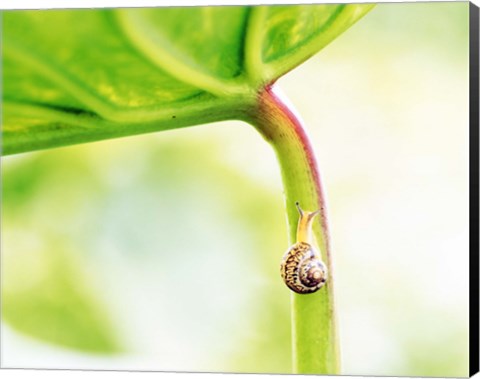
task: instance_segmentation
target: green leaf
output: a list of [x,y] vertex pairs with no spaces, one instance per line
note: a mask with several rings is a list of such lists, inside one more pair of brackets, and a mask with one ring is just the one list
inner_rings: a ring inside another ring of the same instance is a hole
[[252,12],[252,26],[249,35],[251,52],[249,52],[252,75],[260,74],[260,81],[265,82],[272,81],[289,71],[310,57],[329,43],[353,24],[372,8],[375,4],[352,5],[338,4],[329,4],[327,5],[301,5],[279,6],[266,6],[254,8]]
[[248,86],[243,83],[244,79],[240,77],[243,72],[243,42],[248,20],[249,9],[245,7],[198,7],[186,10],[185,8],[144,9],[127,9],[115,11],[117,18],[126,35],[144,55],[150,61],[173,76],[194,86],[220,96],[227,96],[234,91],[240,94],[248,91]]
[[94,289],[88,282],[92,276],[82,270],[82,265],[75,261],[72,255],[63,250],[64,246],[53,243],[43,249],[39,249],[34,238],[8,231],[8,239],[19,237],[14,241],[6,243],[12,248],[6,253],[2,251],[2,262],[5,267],[2,274],[2,317],[12,328],[21,333],[49,343],[93,353],[111,354],[121,352],[122,348],[117,339],[110,320],[99,301],[94,294]]
[[3,11],[3,48],[3,151],[5,155],[104,139],[170,129],[229,119],[245,119],[256,107],[258,92],[325,46],[370,10],[372,5],[357,4],[353,5],[309,5],[245,7],[208,7],[75,10]]

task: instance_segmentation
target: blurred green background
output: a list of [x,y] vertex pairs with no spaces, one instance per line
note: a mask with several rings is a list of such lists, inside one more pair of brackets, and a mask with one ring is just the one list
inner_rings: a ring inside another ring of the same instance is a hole
[[[279,277],[279,262],[288,245],[280,174],[272,150],[249,125],[232,121],[2,158],[2,363],[7,367],[126,369],[287,373],[291,371],[289,293]],[[316,151],[328,195],[335,269],[335,283],[342,352],[342,374],[350,375],[467,376],[468,363],[468,3],[420,3],[412,4],[381,4],[315,57],[281,79],[279,83],[305,121]]]

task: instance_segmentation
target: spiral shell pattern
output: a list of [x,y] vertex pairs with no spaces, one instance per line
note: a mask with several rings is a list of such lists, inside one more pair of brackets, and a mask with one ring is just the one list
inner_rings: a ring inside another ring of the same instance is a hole
[[325,265],[321,260],[318,253],[310,244],[303,242],[298,242],[291,247],[285,254],[281,263],[281,275],[286,285],[295,292],[301,294],[306,294],[314,292],[320,289],[325,283],[327,279],[327,269]]

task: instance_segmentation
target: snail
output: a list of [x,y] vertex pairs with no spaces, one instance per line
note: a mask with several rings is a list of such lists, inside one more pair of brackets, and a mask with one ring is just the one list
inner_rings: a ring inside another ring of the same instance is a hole
[[322,261],[319,251],[315,249],[312,243],[312,223],[315,216],[319,214],[320,210],[313,212],[305,211],[301,209],[298,201],[296,205],[300,215],[297,231],[296,243],[289,248],[283,257],[280,268],[282,277],[286,285],[293,291],[300,294],[305,294],[312,293],[320,289],[325,283],[327,279],[327,267]]

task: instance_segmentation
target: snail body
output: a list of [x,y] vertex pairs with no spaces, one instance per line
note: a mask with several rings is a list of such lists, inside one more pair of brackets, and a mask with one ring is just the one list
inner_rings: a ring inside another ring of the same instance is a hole
[[297,232],[297,242],[289,248],[283,257],[280,269],[282,278],[287,286],[293,291],[300,294],[306,294],[315,292],[321,288],[325,283],[327,279],[327,267],[322,261],[319,251],[315,249],[312,243],[311,229],[313,220],[319,211],[313,212],[303,211],[297,202],[297,207],[299,211],[300,215]]

